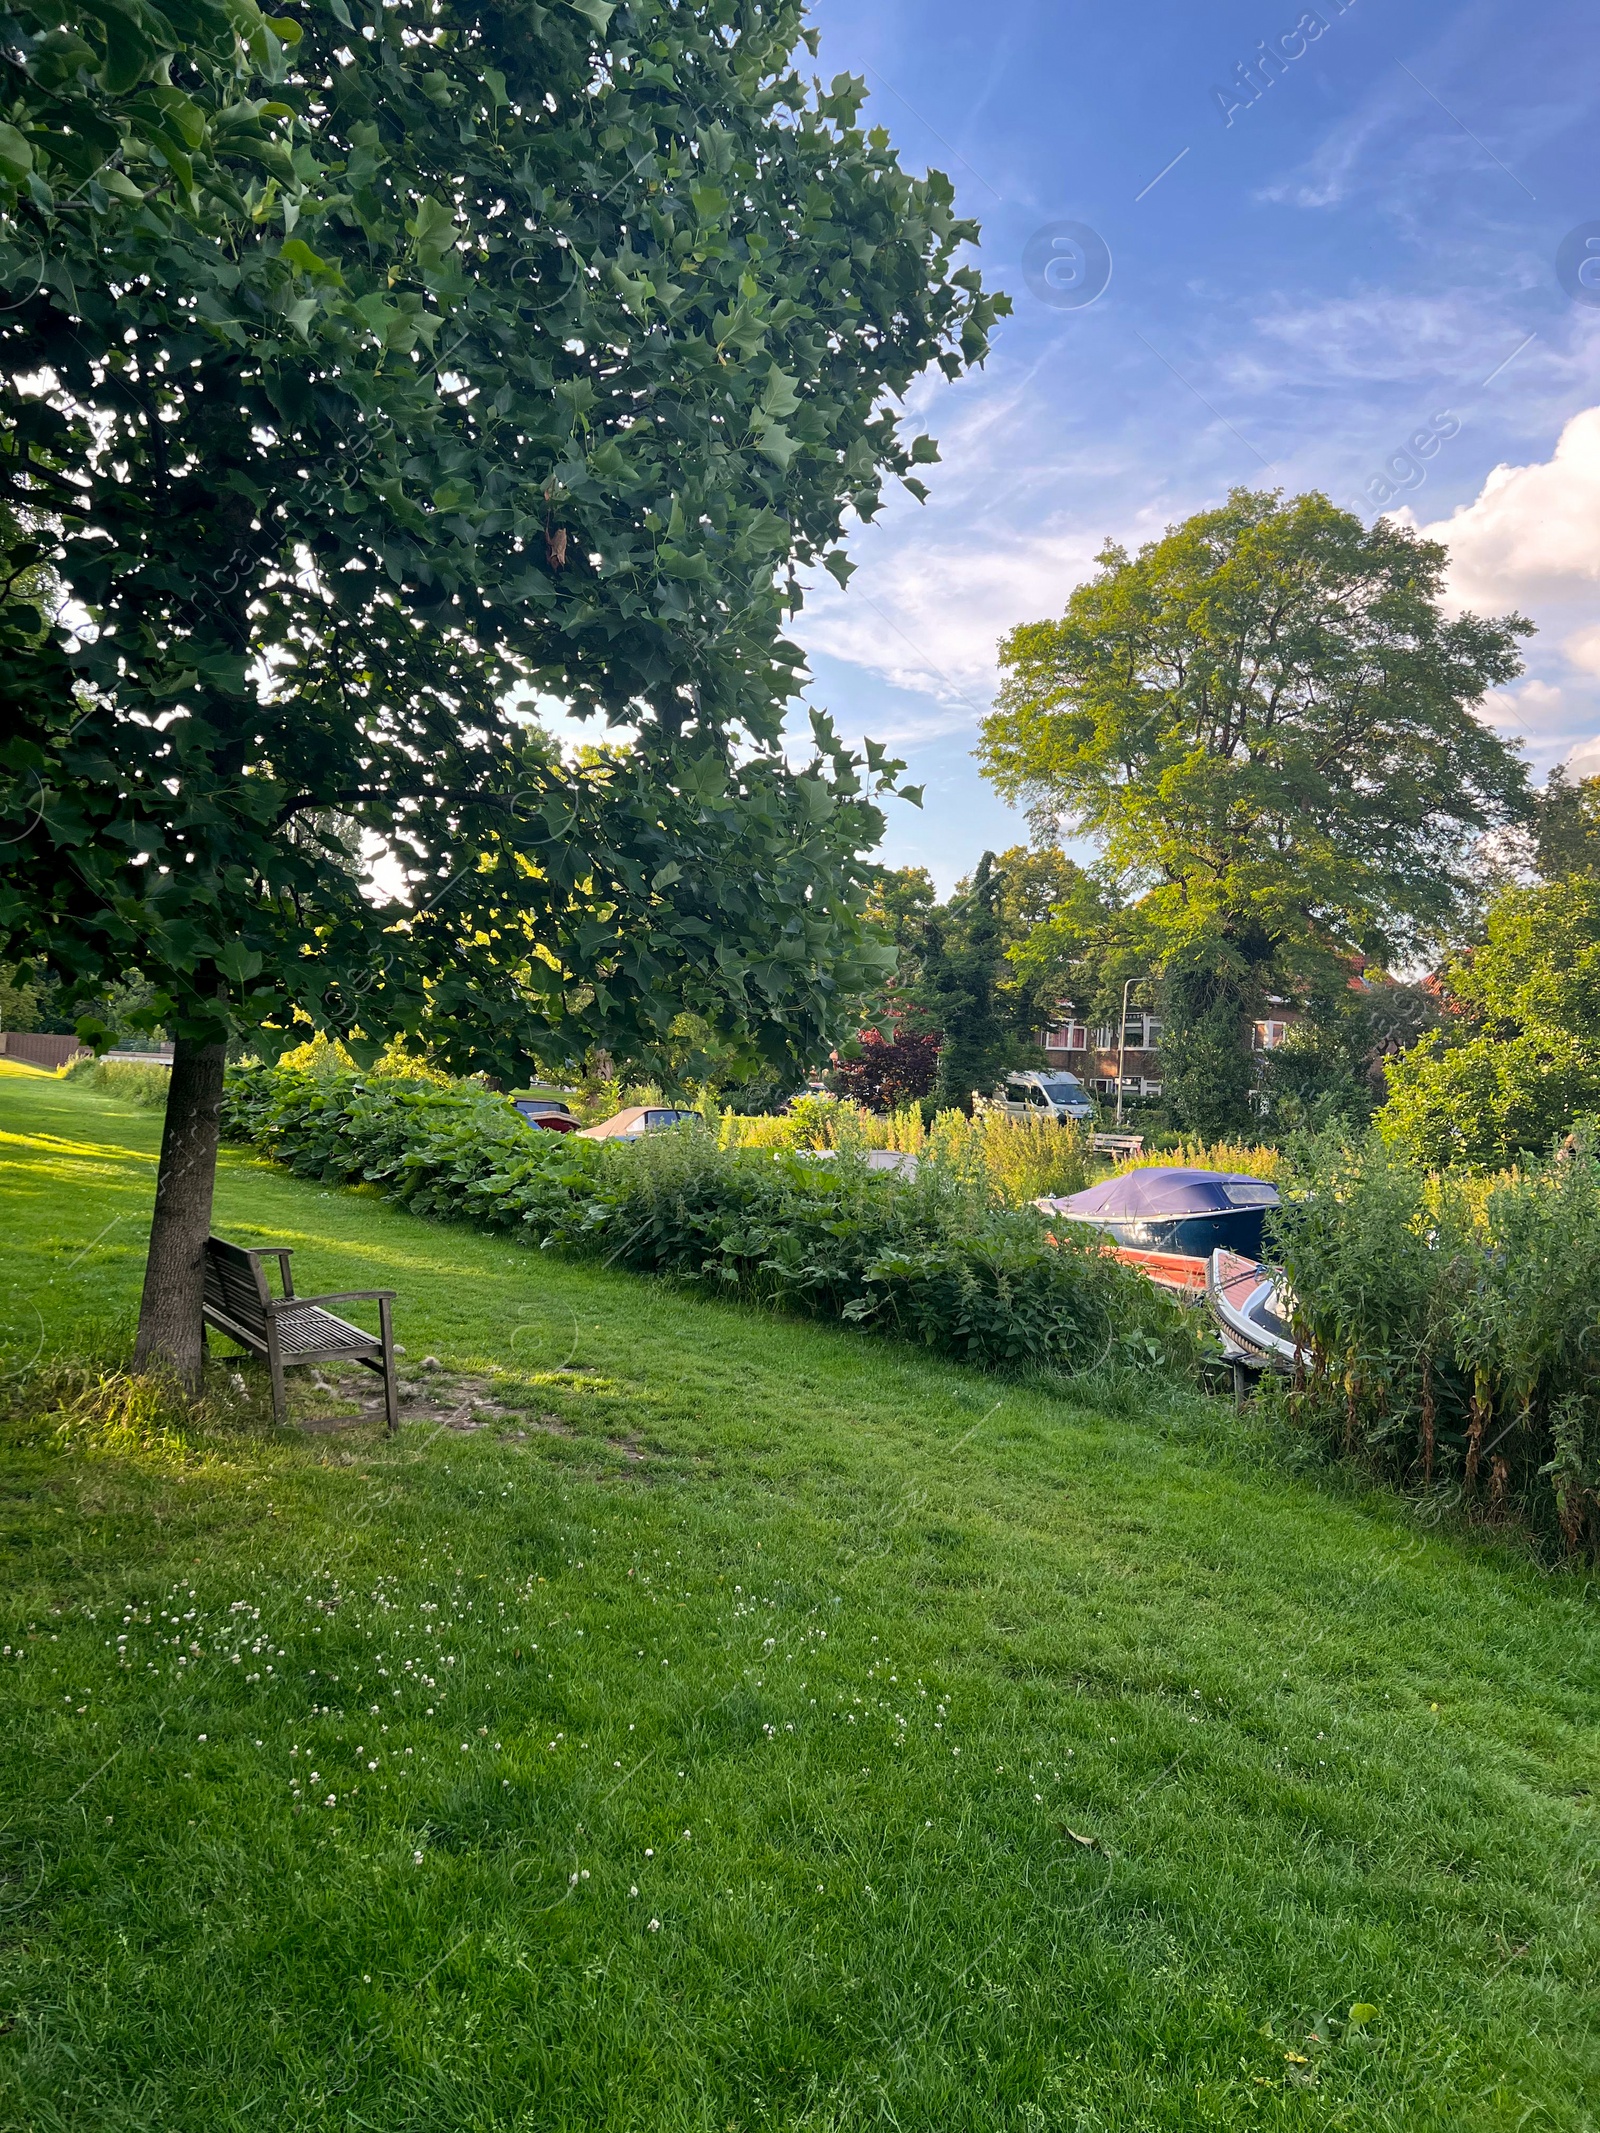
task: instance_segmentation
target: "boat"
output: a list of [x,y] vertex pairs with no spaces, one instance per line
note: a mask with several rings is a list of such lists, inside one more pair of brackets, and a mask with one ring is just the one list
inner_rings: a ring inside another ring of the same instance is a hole
[[1220,1247],[1210,1254],[1205,1298],[1222,1336],[1225,1355],[1247,1369],[1293,1370],[1304,1353],[1293,1331],[1294,1302],[1281,1271],[1238,1253]]
[[1160,1286],[1197,1302],[1208,1294],[1212,1254],[1220,1248],[1255,1263],[1262,1254],[1265,1215],[1280,1204],[1276,1188],[1269,1182],[1243,1174],[1153,1165],[1125,1172],[1085,1191],[1062,1198],[1042,1198],[1034,1203],[1042,1213],[1099,1229],[1113,1255]]

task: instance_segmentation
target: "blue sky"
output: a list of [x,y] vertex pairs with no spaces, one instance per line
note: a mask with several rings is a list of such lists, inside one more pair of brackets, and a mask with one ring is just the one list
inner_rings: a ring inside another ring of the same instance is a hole
[[[1451,544],[1453,600],[1485,612],[1520,608],[1539,624],[1525,679],[1486,708],[1541,774],[1559,760],[1600,771],[1600,306],[1572,299],[1556,276],[1562,238],[1600,213],[1600,28],[1591,5],[1319,0],[1309,23],[1299,0],[1100,6],[1040,0],[817,0],[821,73],[865,76],[868,122],[887,125],[908,168],[942,167],[982,229],[981,268],[1016,301],[985,369],[953,387],[927,380],[908,405],[943,448],[925,508],[902,494],[873,526],[854,529],[850,587],[817,586],[795,628],[812,662],[811,699],[832,709],[845,732],[891,741],[929,788],[923,813],[895,805],[884,857],[928,866],[942,887],[1026,828],[986,787],[969,752],[993,689],[995,640],[1014,623],[1059,611],[1107,534],[1133,545],[1242,484],[1326,492],[1374,517],[1373,482],[1420,431],[1434,448],[1400,461],[1395,508]],[[1022,266],[1030,238],[1060,222],[1087,226],[1110,252],[1110,280],[1094,303],[1071,309],[1029,288]],[[1280,57],[1250,103],[1235,70],[1260,66],[1262,41]]]

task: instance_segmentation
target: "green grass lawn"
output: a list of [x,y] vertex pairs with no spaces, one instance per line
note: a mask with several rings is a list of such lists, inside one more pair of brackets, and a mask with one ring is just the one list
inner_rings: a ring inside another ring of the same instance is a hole
[[[501,1417],[470,1433],[414,1422],[391,1444],[363,1417],[332,1433],[272,1429],[258,1402],[201,1433],[62,1437],[13,1375],[0,1530],[6,1572],[0,1610],[0,2125],[41,2129],[807,2129],[1593,2128],[1600,2105],[1594,1894],[1597,1679],[1593,1589],[1503,1548],[1421,1530],[1401,1505],[1320,1483],[1241,1445],[1227,1410],[1180,1398],[1106,1413],[858,1336],[792,1324],[396,1213],[367,1193],[326,1191],[234,1153],[218,1187],[219,1233],[293,1243],[301,1290],[391,1285],[408,1354],[495,1377]],[[1,1301],[14,1374],[41,1348],[110,1352],[135,1312],[160,1117],[41,1076],[0,1079]]]

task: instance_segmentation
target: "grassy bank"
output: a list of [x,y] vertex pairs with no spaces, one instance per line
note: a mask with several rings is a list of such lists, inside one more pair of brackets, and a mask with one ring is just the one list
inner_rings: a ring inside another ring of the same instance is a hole
[[[215,1225],[226,1236],[293,1243],[301,1289],[393,1285],[410,1369],[430,1353],[493,1405],[409,1424],[392,1446],[350,1402],[303,1391],[300,1429],[274,1431],[255,1387],[207,1429],[104,1432],[14,1393],[2,1499],[0,2124],[44,2128],[858,2128],[1589,2127],[1600,2104],[1592,1895],[1597,1643],[1589,1588],[1507,1551],[1421,1532],[1389,1501],[1356,1501],[1228,1449],[1229,1422],[1191,1401],[1122,1414],[1007,1385],[901,1350],[574,1265],[281,1174],[237,1152],[225,1158]],[[159,1116],[79,1087],[18,1077],[0,1088],[8,1366],[56,1348],[113,1350],[136,1305]]]

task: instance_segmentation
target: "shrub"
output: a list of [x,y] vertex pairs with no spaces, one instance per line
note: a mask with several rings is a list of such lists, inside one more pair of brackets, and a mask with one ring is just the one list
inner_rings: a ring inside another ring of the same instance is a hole
[[1578,1119],[1600,1116],[1600,1045],[1562,1032],[1538,1031],[1512,1036],[1481,1036],[1449,1048],[1418,1047],[1388,1063],[1389,1102],[1380,1116],[1384,1138],[1419,1161],[1438,1168],[1457,1163],[1490,1170],[1501,1168],[1526,1151],[1545,1151]]
[[1505,892],[1489,908],[1484,941],[1451,962],[1446,979],[1456,1011],[1446,1029],[1387,1064],[1390,1098],[1382,1120],[1386,1137],[1428,1163],[1466,1162],[1493,1170],[1528,1152],[1544,1152],[1573,1125],[1600,1114],[1600,879],[1586,876]]
[[79,1060],[67,1070],[66,1079],[84,1082],[99,1093],[115,1096],[144,1108],[165,1109],[170,1085],[170,1068],[148,1063],[101,1058]]
[[1590,1153],[1536,1163],[1488,1182],[1462,1172],[1432,1173],[1374,1134],[1354,1148],[1328,1138],[1301,1146],[1287,1170],[1285,1205],[1273,1223],[1312,1363],[1294,1397],[1297,1412],[1343,1451],[1393,1479],[1455,1496],[1496,1517],[1517,1514],[1574,1550],[1600,1548],[1600,1171]]
[[913,1180],[869,1172],[856,1151],[724,1146],[717,1133],[691,1126],[630,1144],[593,1142],[531,1130],[504,1101],[480,1089],[252,1066],[231,1071],[224,1100],[224,1130],[267,1151],[300,1175],[338,1182],[370,1182],[415,1212],[458,1216],[612,1265],[664,1273],[807,1314],[895,1332],[986,1368],[1084,1370],[1107,1359],[1175,1370],[1194,1363],[1194,1324],[1155,1290],[1098,1251],[1092,1238],[1052,1245],[1034,1212],[1005,1206],[985,1156],[983,1123],[937,1121]]

